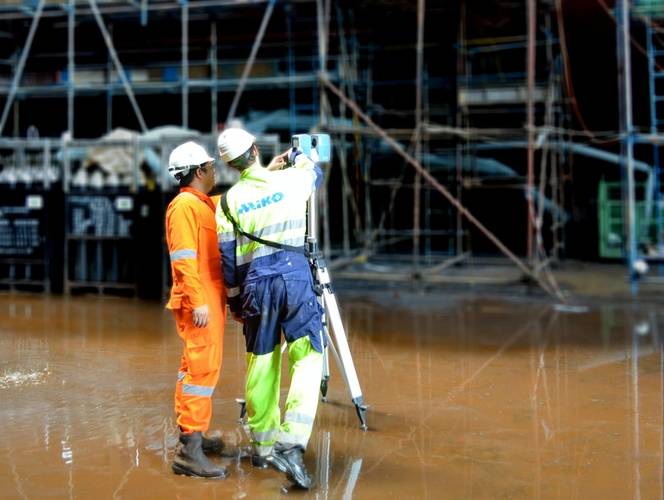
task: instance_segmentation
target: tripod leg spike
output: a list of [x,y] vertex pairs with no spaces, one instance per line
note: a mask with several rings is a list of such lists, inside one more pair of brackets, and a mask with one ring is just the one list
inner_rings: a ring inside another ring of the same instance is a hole
[[367,431],[368,429],[367,421],[366,416],[367,406],[364,404],[362,396],[355,398],[352,401],[355,406],[356,411],[361,424],[360,423],[360,427],[363,431]]
[[329,380],[329,376],[325,376],[321,379],[320,390],[322,398],[322,401],[326,402],[327,400],[327,396]]
[[[329,364],[329,356],[328,349],[326,346],[323,350],[323,367],[320,388],[323,403],[327,401],[327,395],[329,384],[330,375]],[[323,332],[321,332],[321,345],[325,345],[325,339],[328,339],[328,342],[331,342],[325,321],[325,314],[323,314],[324,334],[323,338]],[[324,304],[320,305],[324,307]]]

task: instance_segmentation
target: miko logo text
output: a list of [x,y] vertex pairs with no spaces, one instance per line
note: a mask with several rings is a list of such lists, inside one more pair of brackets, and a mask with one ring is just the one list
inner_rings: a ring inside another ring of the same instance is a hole
[[238,214],[246,213],[254,210],[263,208],[274,203],[277,203],[283,200],[284,196],[283,192],[278,192],[260,199],[254,202],[242,203],[238,210]]

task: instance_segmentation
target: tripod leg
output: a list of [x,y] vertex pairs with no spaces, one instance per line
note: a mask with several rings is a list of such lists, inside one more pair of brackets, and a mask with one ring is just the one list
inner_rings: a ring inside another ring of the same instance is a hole
[[[330,379],[329,362],[329,358],[328,349],[324,347],[323,352],[323,369],[320,388],[323,402],[327,401],[328,384]],[[325,335],[329,340],[329,335],[327,332],[327,328],[325,328]],[[321,337],[321,345],[324,345],[323,339]]]
[[345,380],[363,430],[367,430],[366,415],[367,407],[364,405],[362,393],[350,350],[335,295],[327,287],[323,291],[323,299],[328,318],[329,318],[333,340],[330,344],[336,346],[333,351],[336,355],[337,362]]
[[323,495],[323,499],[328,497],[330,482],[331,445],[331,434],[328,430],[320,434],[320,438],[318,444],[318,451],[316,455],[318,460],[317,467],[319,482],[319,487]]
[[238,421],[240,423],[245,423],[246,421],[246,403],[245,399],[237,398],[235,399],[236,403],[240,406],[240,415]]
[[[329,367],[329,356],[327,348],[323,347],[323,366],[320,390],[323,402],[326,402],[330,376]],[[321,316],[321,320],[323,327],[323,331],[321,332],[320,345],[323,346],[325,345],[324,339],[329,339],[328,326],[325,311]],[[324,312],[325,306],[322,296],[320,295],[316,298]]]
[[[330,337],[329,330],[325,332],[330,340],[329,345],[332,349],[349,391],[363,430],[367,430],[366,415],[367,408],[364,403],[362,394],[345,333],[337,302],[331,288],[331,279],[322,257],[318,252],[317,231],[316,192],[309,197],[308,208],[307,231],[307,249],[315,286],[323,307],[327,314],[332,335]],[[321,383],[321,392],[324,387]],[[325,392],[327,388],[325,383]]]

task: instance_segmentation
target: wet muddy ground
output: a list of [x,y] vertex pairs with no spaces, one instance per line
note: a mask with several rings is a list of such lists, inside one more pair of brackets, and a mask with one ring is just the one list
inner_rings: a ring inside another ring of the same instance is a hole
[[[169,470],[177,436],[172,403],[181,346],[169,313],[158,304],[111,298],[63,298],[23,295],[0,295],[0,496],[6,498],[275,498],[284,495],[311,498],[664,498],[664,308],[596,305],[585,311],[557,310],[550,304],[519,299],[429,297],[417,307],[406,307],[407,300],[360,300],[341,297],[342,310],[365,399],[369,405],[369,432],[361,431],[341,378],[333,365],[328,404],[321,404],[306,459],[318,483],[311,492],[283,491],[283,476],[270,470],[254,470],[245,459],[220,457],[213,459],[230,467],[231,477],[221,481],[199,480],[176,476]],[[229,442],[243,444],[235,398],[241,397],[244,378],[243,340],[237,325],[228,322],[221,380],[213,398],[213,429],[221,429]]]

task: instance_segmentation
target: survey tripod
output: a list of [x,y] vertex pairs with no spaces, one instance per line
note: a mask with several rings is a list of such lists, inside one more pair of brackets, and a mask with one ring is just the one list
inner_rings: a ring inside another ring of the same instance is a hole
[[[308,201],[307,228],[305,244],[305,251],[312,272],[314,288],[324,312],[322,320],[327,346],[323,348],[323,369],[320,388],[323,401],[326,401],[330,376],[329,363],[329,351],[331,351],[337,363],[338,368],[343,377],[360,421],[361,430],[368,430],[366,415],[367,409],[365,404],[340,313],[336,297],[334,293],[328,269],[318,244],[318,220],[316,191],[314,190]],[[301,134],[292,136],[293,151],[298,150],[317,163],[330,161],[330,137],[326,134]],[[236,399],[240,406],[240,421],[245,421],[246,405],[244,399]],[[282,354],[287,347],[285,342],[281,348]],[[326,342],[320,342],[323,347]]]
[[[306,250],[313,276],[314,286],[324,311],[323,320],[324,334],[327,338],[328,347],[323,350],[323,373],[321,383],[321,393],[325,402],[330,378],[328,351],[332,351],[345,382],[356,410],[362,430],[367,430],[366,412],[367,408],[363,401],[363,397],[338,305],[327,266],[318,245],[318,220],[316,191],[314,190],[308,201],[308,210],[306,244]],[[330,160],[329,136],[324,134],[308,135],[295,135],[292,140],[292,146],[301,150],[315,162],[324,162]]]
[[345,382],[356,410],[362,430],[367,430],[366,412],[367,408],[365,404],[346,335],[335,294],[333,290],[330,276],[324,259],[318,248],[316,233],[316,196],[314,192],[309,201],[307,245],[309,262],[311,267],[314,281],[314,286],[324,310],[323,326],[328,345],[323,352],[323,372],[320,389],[324,402],[326,399],[330,376],[328,351],[332,351]]

